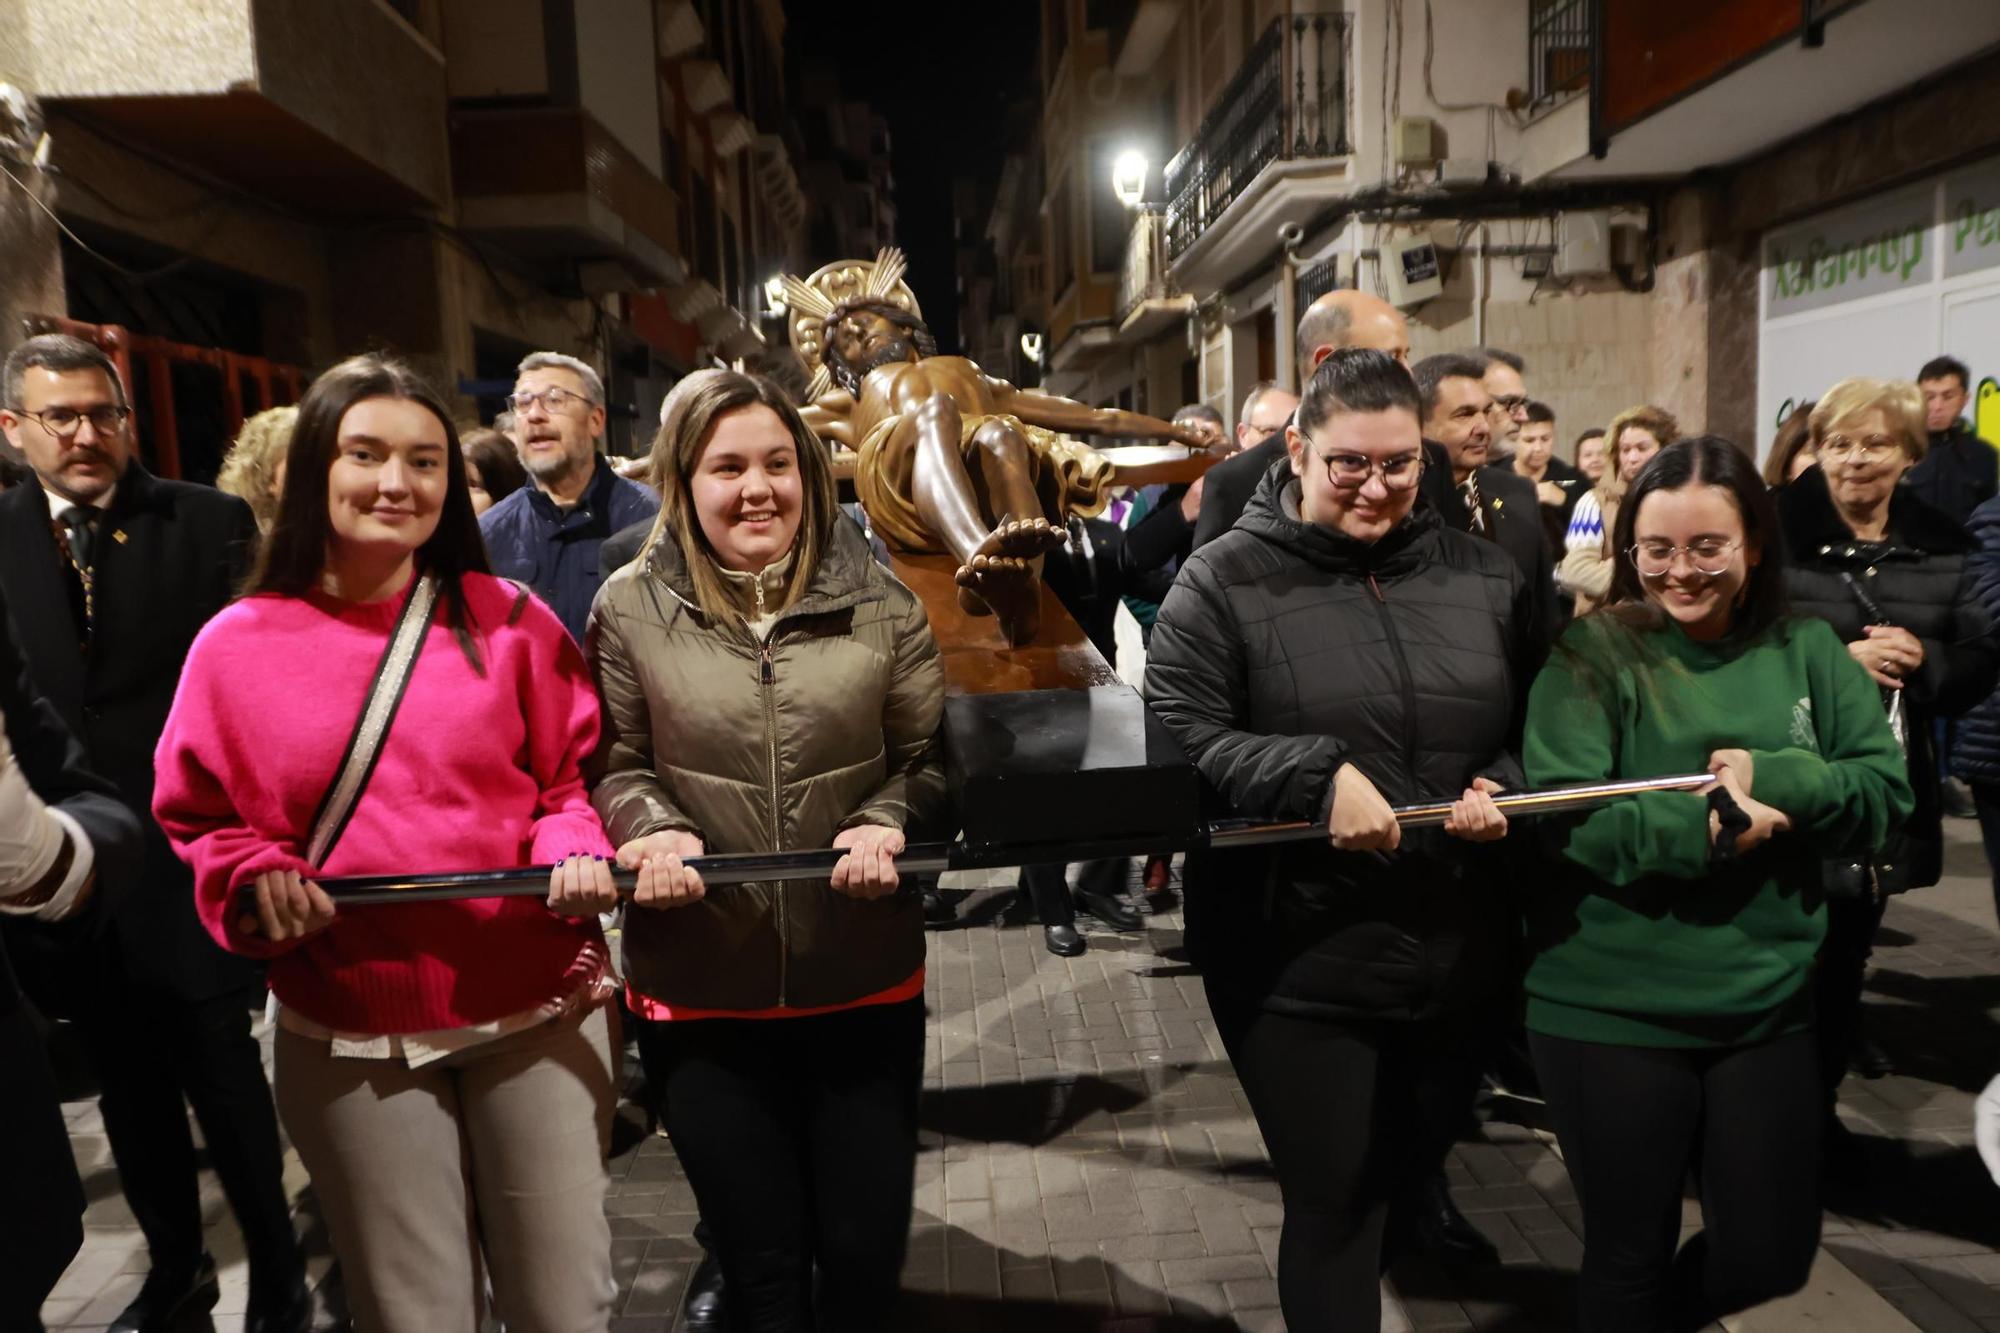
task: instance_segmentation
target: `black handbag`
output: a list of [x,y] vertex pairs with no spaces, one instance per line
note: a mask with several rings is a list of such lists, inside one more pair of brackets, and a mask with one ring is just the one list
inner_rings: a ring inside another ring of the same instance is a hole
[[[1899,829],[1891,833],[1883,845],[1863,857],[1828,858],[1823,864],[1823,890],[1828,899],[1880,899],[1937,881],[1934,872],[1925,877],[1925,866],[1941,863],[1941,848],[1926,848]],[[1904,692],[1884,688],[1881,693],[1890,729],[1907,766],[1909,759],[1909,731]],[[1842,572],[1841,577],[1873,625],[1894,624],[1851,573]]]

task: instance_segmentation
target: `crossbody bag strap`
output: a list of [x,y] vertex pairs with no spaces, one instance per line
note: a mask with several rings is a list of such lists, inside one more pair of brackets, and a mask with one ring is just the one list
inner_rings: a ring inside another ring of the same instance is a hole
[[418,580],[402,610],[383,653],[340,764],[317,808],[305,857],[314,868],[322,868],[345,829],[379,759],[389,728],[406,692],[427,635],[439,595],[439,580],[426,574]]

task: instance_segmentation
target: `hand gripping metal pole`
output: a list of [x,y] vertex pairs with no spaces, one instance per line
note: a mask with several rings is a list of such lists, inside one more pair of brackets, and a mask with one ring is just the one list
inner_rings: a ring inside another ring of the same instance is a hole
[[[1068,843],[1039,846],[972,847],[962,842],[911,844],[894,859],[897,872],[903,876],[1123,855],[1140,855],[1195,846],[1218,849],[1325,839],[1329,832],[1324,824],[1308,822],[1261,823],[1238,819],[1208,824],[1190,841],[1174,847],[1174,838],[1154,835],[1089,843]],[[351,906],[522,896],[547,896],[551,866],[453,874],[333,878],[316,881],[340,905]],[[1622,797],[1651,792],[1694,792],[1715,780],[1705,773],[1599,783],[1496,795],[1493,802],[1510,820],[1593,807]],[[685,860],[709,888],[756,882],[827,878],[844,852],[835,848],[791,852],[709,854]],[[1393,807],[1398,822],[1406,828],[1444,825],[1453,806],[1450,800]],[[636,872],[614,867],[613,878],[622,894],[629,895],[636,886]]]

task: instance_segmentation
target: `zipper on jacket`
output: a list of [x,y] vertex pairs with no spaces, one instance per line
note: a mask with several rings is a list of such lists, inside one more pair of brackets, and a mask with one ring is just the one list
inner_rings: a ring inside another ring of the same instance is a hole
[[[1417,763],[1413,734],[1417,716],[1417,700],[1408,660],[1382,591],[1372,572],[1368,576],[1368,583],[1376,601],[1386,637],[1396,664],[1401,684],[1405,710],[1404,742],[1403,749],[1407,779],[1412,784],[1407,799],[1423,800],[1416,787]],[[1424,930],[1417,943],[1423,956],[1422,980],[1426,993],[1423,1004],[1429,1004],[1431,985],[1431,969],[1429,939],[1428,897],[1420,899],[1424,920]]]
[[[783,848],[773,650],[768,635],[760,645],[760,686],[764,697],[771,829],[770,838],[772,852],[782,852]],[[789,944],[785,881],[779,880],[775,887],[775,911],[780,944],[778,1006],[787,1004]]]

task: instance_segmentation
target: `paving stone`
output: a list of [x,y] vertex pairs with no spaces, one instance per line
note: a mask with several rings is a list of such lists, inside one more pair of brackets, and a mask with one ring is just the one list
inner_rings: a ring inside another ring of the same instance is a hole
[[[1144,937],[1090,932],[1090,953],[1068,962],[1047,956],[1033,927],[978,925],[930,933],[924,1115],[904,1287],[980,1306],[1056,1302],[1081,1311],[1106,1333],[1154,1333],[1183,1319],[1280,1333],[1275,1268],[1284,1210],[1245,1098],[1218,1046],[1200,982],[1160,951],[1179,948],[1178,914],[1154,915]],[[1916,938],[1922,947],[1885,946],[1870,977],[1870,1022],[1904,1067],[1896,1078],[1843,1084],[1841,1114],[1871,1139],[1903,1139],[1884,1188],[1827,1215],[1825,1250],[1922,1330],[2000,1332],[2000,1238],[1990,1195],[1952,1189],[1978,1180],[1968,1144],[1969,1092],[1991,1065],[1996,1015],[1958,1000],[2000,970],[2000,938],[1902,898],[1891,904],[1883,939]],[[1490,1119],[1454,1149],[1444,1168],[1460,1206],[1499,1246],[1505,1267],[1483,1274],[1400,1268],[1383,1286],[1383,1330],[1569,1328],[1583,1219],[1558,1151],[1528,1126]],[[691,1240],[695,1201],[670,1143],[635,1131],[612,1164],[608,1199],[620,1333],[671,1329],[699,1249]],[[92,1195],[86,1247],[43,1312],[52,1330],[99,1328],[131,1296],[145,1268],[144,1243],[118,1193],[94,1100],[63,1108]],[[237,1333],[248,1285],[226,1206],[212,1178],[203,1177],[202,1205],[214,1249],[228,1260],[215,1330]],[[1008,872],[960,905],[969,917],[1012,888]],[[1774,1308],[1741,1324],[1755,1330],[1802,1328]],[[1954,854],[1977,851],[1970,832],[1953,828]]]

